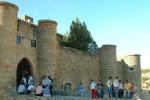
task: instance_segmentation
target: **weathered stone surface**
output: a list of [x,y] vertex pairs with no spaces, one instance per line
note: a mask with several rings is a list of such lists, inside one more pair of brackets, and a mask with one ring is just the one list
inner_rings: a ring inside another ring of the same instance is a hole
[[15,74],[14,69],[16,69],[16,42],[15,44],[17,29],[17,10],[18,12],[17,6],[13,5],[14,4],[4,2],[0,2],[0,38],[1,36],[0,43],[0,53],[1,51],[0,58],[0,73],[4,73],[2,74],[0,74],[1,79],[0,80],[0,90],[1,90],[0,92],[4,92],[2,91],[4,90],[8,87],[8,83],[13,83],[9,80],[13,77],[15,77],[14,72]]
[[101,79],[105,81],[105,83],[107,79],[108,80],[110,76],[114,77],[118,76],[117,64],[116,51],[116,46],[114,45],[103,45],[99,50],[99,56],[100,60],[99,58],[100,64],[100,69]]
[[57,81],[59,85],[57,86],[64,86],[64,84],[69,83],[72,85],[72,90],[75,89],[76,85],[80,83],[81,82],[83,82],[83,85],[87,88],[85,89],[89,89],[89,85],[91,80],[100,80],[100,72],[99,74],[100,69],[99,60],[99,56],[95,55],[94,55],[80,51],[70,48],[60,48],[59,50],[57,62],[56,78],[59,80]]
[[56,63],[56,55],[57,51],[56,46],[57,48],[56,31],[57,31],[56,26],[57,25],[54,21],[48,20],[40,20],[38,26],[39,24],[39,28],[37,36],[38,42],[37,55],[38,53],[38,66],[39,74],[40,76],[45,75],[51,75],[52,79],[53,78],[55,77]]

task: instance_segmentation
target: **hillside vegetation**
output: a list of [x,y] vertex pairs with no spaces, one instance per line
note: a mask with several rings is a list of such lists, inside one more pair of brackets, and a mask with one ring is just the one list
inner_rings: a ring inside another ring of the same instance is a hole
[[141,72],[144,73],[150,73],[150,69],[142,69]]

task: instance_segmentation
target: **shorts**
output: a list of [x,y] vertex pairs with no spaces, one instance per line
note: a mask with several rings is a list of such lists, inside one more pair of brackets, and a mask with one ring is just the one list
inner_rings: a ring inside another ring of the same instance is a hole
[[107,87],[108,93],[112,93],[112,87],[108,87],[108,89]]

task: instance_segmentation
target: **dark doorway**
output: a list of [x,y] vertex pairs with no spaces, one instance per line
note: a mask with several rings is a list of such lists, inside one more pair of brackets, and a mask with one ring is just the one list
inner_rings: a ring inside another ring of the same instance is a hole
[[68,96],[72,95],[71,94],[71,84],[70,83],[66,83],[64,86],[64,94]]
[[23,76],[26,77],[27,80],[28,76],[28,75],[32,75],[33,77],[32,72],[31,65],[27,58],[23,58],[19,63],[17,67],[16,79],[17,83],[16,81],[17,85],[17,89],[21,81]]

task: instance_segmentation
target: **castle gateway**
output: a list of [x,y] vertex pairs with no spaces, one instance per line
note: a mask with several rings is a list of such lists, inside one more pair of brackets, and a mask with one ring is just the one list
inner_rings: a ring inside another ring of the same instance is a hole
[[80,82],[84,82],[85,87],[87,88],[89,87],[89,83],[91,79],[97,80],[101,80],[106,81],[110,75],[114,77],[118,75],[121,80],[128,80],[136,83],[139,88],[141,85],[141,72],[140,59],[140,55],[137,54],[129,55],[119,58],[116,57],[116,45],[104,45],[98,49],[97,54],[91,54],[70,48],[63,47],[59,46],[58,42],[57,27],[57,22],[50,20],[39,20],[37,25],[33,25],[33,20],[30,16],[25,16],[23,20],[17,18],[18,8],[16,5],[6,2],[1,1],[0,4],[0,53],[1,51],[0,58],[0,92],[3,93],[12,89],[12,87],[16,87],[19,83],[23,73],[27,72],[34,76],[33,77],[35,82],[39,81],[43,75],[50,75],[54,80],[54,90],[59,91],[63,91],[65,87],[69,87],[70,90],[74,90],[75,86]]

